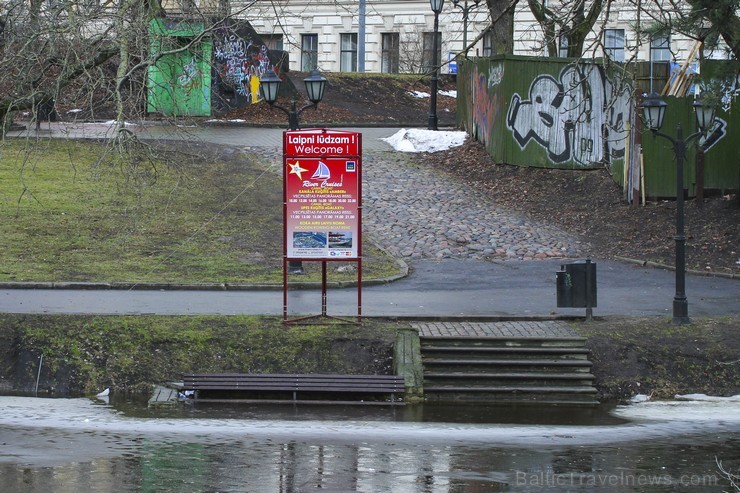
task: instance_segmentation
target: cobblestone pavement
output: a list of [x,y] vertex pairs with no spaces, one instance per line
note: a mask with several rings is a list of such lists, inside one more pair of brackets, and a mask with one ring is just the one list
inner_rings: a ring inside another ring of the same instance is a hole
[[[576,238],[552,226],[534,223],[512,212],[497,207],[494,199],[469,188],[454,178],[423,166],[423,157],[391,151],[369,150],[363,154],[363,223],[366,234],[395,257],[408,260],[431,259],[521,259],[525,260],[579,256],[580,243]],[[261,147],[246,149],[278,171],[281,157],[279,149]]]
[[395,256],[407,259],[484,258],[513,259],[541,259],[553,257],[573,257],[578,255],[579,245],[575,238],[556,228],[542,224],[536,224],[497,206],[492,198],[472,190],[454,178],[424,166],[423,155],[416,156],[392,152],[372,152],[364,160],[364,196],[363,223],[369,235]]
[[416,322],[411,324],[414,329],[418,330],[421,337],[505,337],[524,338],[561,337],[566,338],[579,336],[568,325],[560,321],[504,321],[499,322]]

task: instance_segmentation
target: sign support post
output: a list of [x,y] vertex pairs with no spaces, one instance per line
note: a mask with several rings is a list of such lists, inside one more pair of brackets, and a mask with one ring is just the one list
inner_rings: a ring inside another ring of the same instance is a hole
[[[357,262],[357,323],[361,322],[362,260],[362,242],[361,211],[362,190],[361,133],[326,129],[284,131],[283,140],[283,322],[290,323],[317,317],[341,319],[327,314],[327,265],[329,261]],[[321,261],[321,314],[288,320],[288,264],[293,261]]]

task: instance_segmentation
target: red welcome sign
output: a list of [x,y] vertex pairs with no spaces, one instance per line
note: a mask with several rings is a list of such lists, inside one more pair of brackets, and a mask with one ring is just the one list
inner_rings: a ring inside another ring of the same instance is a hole
[[284,133],[284,196],[285,254],[287,258],[298,260],[350,260],[361,258],[361,161],[360,157],[361,143],[361,133],[315,129],[300,131],[289,131]]
[[361,133],[324,129],[309,129],[311,130],[289,131],[284,134],[284,151],[286,156],[319,157],[354,156],[358,158],[361,154]]

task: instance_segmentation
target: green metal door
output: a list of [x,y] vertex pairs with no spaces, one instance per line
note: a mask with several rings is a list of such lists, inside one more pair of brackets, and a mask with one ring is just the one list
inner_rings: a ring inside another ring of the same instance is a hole
[[148,112],[158,112],[170,116],[211,116],[211,77],[210,62],[212,50],[212,41],[208,38],[193,42],[199,28],[188,25],[186,30],[181,23],[175,27],[164,25],[162,21],[154,20],[150,32],[152,39],[151,48],[153,56],[162,51],[182,50],[161,57],[148,71]]

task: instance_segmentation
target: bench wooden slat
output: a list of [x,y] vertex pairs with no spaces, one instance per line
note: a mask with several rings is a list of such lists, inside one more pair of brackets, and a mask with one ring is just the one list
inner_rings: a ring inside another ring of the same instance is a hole
[[201,380],[215,379],[226,380],[272,379],[279,380],[305,380],[328,381],[336,380],[357,381],[385,381],[395,381],[403,379],[403,377],[392,375],[343,375],[321,374],[206,374],[192,373],[190,374],[183,374],[183,378],[189,378]]
[[199,391],[251,391],[292,392],[294,401],[298,398],[300,392],[312,394],[321,393],[344,393],[389,394],[394,395],[405,391],[404,377],[393,375],[346,375],[324,374],[254,374],[244,373],[224,374],[191,373],[183,375],[183,388]]

